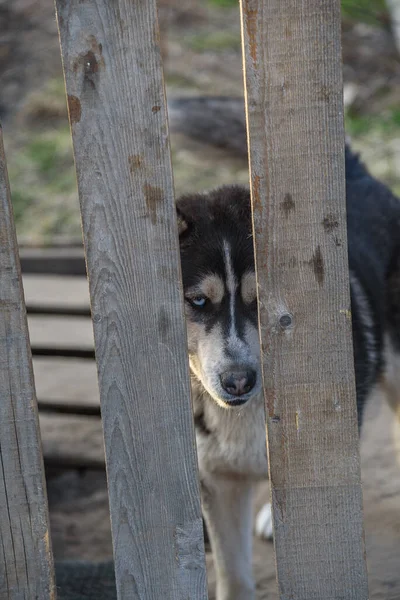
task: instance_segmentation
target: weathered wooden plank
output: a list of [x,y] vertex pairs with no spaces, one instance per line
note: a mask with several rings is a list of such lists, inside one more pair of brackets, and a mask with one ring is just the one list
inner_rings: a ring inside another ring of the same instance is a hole
[[119,598],[167,599],[206,598],[206,579],[199,493],[180,278],[178,239],[174,210],[174,198],[155,1],[135,2],[96,0],[56,0],[76,163],[89,277],[105,441],[117,584]]
[[48,519],[47,503],[32,366],[20,269],[1,128],[0,129],[0,364],[0,537],[1,542],[0,559],[0,598],[12,600],[26,600],[36,598],[47,600],[55,598],[55,589]]
[[61,468],[87,468],[104,470],[105,466],[104,449],[104,443],[100,419],[87,416],[78,416],[41,413],[39,418],[42,438],[44,461],[46,465],[57,466]]
[[53,247],[51,248],[22,248],[20,255],[21,266],[23,273],[31,273],[53,275],[86,276],[86,268],[82,247],[77,247],[61,248]]
[[34,358],[33,363],[34,372],[37,395],[43,402],[47,401],[62,402],[66,395],[70,398],[72,402],[77,403],[83,399],[89,404],[93,406],[99,406],[99,397],[96,368],[95,363],[81,360],[65,360],[61,358],[56,359],[44,358]]
[[33,363],[39,410],[42,413],[48,412],[81,415],[100,416],[100,403],[95,362],[89,362],[84,360],[40,358],[35,358]]
[[28,314],[58,315],[73,316],[86,316],[90,317],[89,296],[87,277],[65,276],[23,274],[23,284],[25,295],[25,300]]
[[55,350],[59,348],[75,348],[78,350],[84,350],[93,349],[94,345],[93,334],[93,330],[90,318],[49,316],[39,315],[28,316],[28,324],[31,343],[33,347],[54,347]]
[[349,299],[345,211],[344,146],[340,34],[340,4],[338,0],[241,0],[242,26],[245,54],[245,73],[255,241],[257,261],[262,349],[278,580],[281,598],[301,600],[368,599],[363,536],[362,510],[351,327],[348,317]]

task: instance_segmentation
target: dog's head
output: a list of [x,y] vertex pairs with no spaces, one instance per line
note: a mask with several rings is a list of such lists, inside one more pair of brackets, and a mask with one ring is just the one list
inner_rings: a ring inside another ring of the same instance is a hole
[[234,186],[222,188],[207,194],[188,195],[180,199],[177,204],[182,272],[185,299],[190,365],[193,373],[199,379],[206,390],[221,407],[233,407],[242,405],[261,391],[260,350],[257,321],[257,303],[253,245],[251,223],[250,194],[246,189]]

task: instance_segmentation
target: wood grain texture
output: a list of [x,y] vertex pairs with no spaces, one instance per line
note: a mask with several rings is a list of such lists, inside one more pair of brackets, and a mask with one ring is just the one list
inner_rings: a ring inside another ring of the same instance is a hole
[[104,431],[117,585],[119,599],[196,600],[207,598],[202,526],[189,377],[171,163],[155,1],[56,0],[77,172],[90,290]]
[[346,238],[343,117],[340,34],[340,3],[336,0],[241,0],[242,27],[245,55],[245,79],[247,87],[247,110],[255,241],[257,261],[263,367],[278,580],[281,598],[301,600],[365,600],[368,595],[363,536],[362,508],[353,362]]
[[1,128],[0,129],[0,343],[0,572],[0,598],[10,600],[55,599],[55,589],[48,519],[47,500],[38,423],[37,404],[35,394],[30,348],[20,269]]

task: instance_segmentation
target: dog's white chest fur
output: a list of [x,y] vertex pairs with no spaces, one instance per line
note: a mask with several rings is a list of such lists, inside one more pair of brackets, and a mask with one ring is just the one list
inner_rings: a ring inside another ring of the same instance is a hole
[[195,413],[201,410],[204,415],[204,422],[210,431],[208,435],[200,431],[196,432],[198,456],[200,473],[204,475],[210,473],[236,477],[244,477],[256,480],[267,477],[268,467],[267,460],[264,406],[262,396],[254,397],[242,407],[235,409],[226,409],[219,407],[211,397],[204,395],[200,400],[194,393],[194,405]]

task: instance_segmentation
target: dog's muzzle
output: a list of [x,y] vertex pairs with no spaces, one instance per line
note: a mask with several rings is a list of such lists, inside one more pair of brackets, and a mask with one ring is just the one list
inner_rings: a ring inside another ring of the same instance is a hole
[[232,400],[225,400],[226,403],[233,406],[237,406],[245,403],[248,398],[242,396],[246,396],[254,387],[256,383],[257,375],[254,370],[249,369],[247,370],[233,370],[227,371],[221,374],[220,377],[221,386],[226,392],[232,396]]

